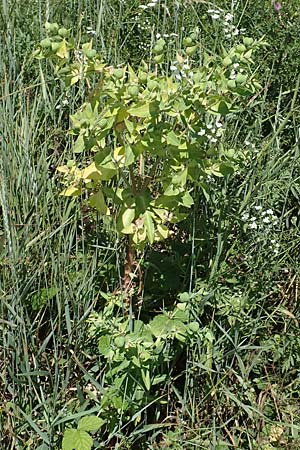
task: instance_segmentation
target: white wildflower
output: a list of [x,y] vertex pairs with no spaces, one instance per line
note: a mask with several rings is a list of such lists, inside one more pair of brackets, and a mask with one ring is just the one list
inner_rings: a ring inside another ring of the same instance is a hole
[[256,222],[251,222],[253,223],[249,224],[249,228],[253,229],[257,229],[257,225]]
[[264,221],[262,222],[267,224],[270,223],[270,218],[268,217],[264,217],[262,221]]
[[226,22],[231,22],[233,19],[233,15],[231,13],[227,13],[225,16],[225,18],[224,18]]

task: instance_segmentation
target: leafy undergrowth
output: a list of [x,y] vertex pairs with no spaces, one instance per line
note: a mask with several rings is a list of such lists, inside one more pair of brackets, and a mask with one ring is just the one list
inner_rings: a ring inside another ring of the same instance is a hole
[[127,2],[112,0],[96,3],[83,1],[21,2],[3,1],[0,8],[0,120],[1,126],[0,193],[0,447],[12,450],[43,450],[136,449],[297,450],[300,445],[299,385],[300,381],[299,284],[299,82],[295,68],[299,56],[297,3],[201,2]]

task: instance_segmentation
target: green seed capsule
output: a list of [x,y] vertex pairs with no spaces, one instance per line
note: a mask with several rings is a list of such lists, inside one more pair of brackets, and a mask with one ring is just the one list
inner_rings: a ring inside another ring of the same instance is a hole
[[227,87],[230,89],[235,89],[236,87],[236,81],[234,80],[229,80],[227,83]]
[[59,42],[53,42],[51,45],[52,51],[56,52],[57,51],[60,49],[61,45],[61,43]]
[[147,87],[150,91],[155,89],[157,86],[158,85],[156,81],[154,80],[149,80],[147,84]]
[[236,46],[236,49],[238,53],[242,53],[246,51],[246,49],[245,45],[241,44],[240,44]]
[[227,57],[224,58],[223,61],[222,60],[224,66],[227,67],[231,65],[232,63],[232,62],[231,58],[227,56]]
[[243,40],[244,45],[247,47],[251,46],[253,44],[254,40],[253,38],[245,37]]
[[114,341],[114,342],[116,346],[116,347],[120,348],[124,347],[125,343],[125,338],[122,336],[117,336]]
[[51,40],[47,38],[45,39],[43,39],[40,43],[41,47],[45,49],[47,49],[51,47]]
[[64,38],[66,38],[68,35],[68,30],[65,28],[60,28],[58,31],[59,36],[60,36]]
[[164,59],[164,55],[162,54],[158,55],[155,55],[153,59],[155,63],[162,63]]
[[239,73],[238,75],[237,73],[236,79],[236,83],[239,84],[245,84],[247,80],[247,76],[241,73]]
[[155,45],[153,49],[153,52],[156,54],[162,54],[164,50],[163,46],[159,45]]
[[132,97],[137,97],[139,93],[139,89],[138,86],[134,85],[128,87],[128,94]]
[[187,47],[185,51],[187,52],[185,53],[189,56],[192,56],[196,52],[198,47],[197,46],[196,44],[195,46]]
[[140,72],[138,76],[140,81],[143,83],[146,83],[147,81],[148,75],[147,73],[142,71],[143,72]]
[[116,77],[114,78],[121,79],[122,79],[124,74],[123,69],[118,68],[120,69],[115,69],[113,73],[113,75]]
[[90,49],[85,51],[85,55],[86,55],[88,59],[91,59],[95,57],[97,53],[95,49]]
[[100,120],[99,123],[99,128],[103,129],[106,128],[106,127],[108,123],[107,119],[104,118]]
[[191,37],[187,37],[183,39],[183,45],[186,46],[192,46],[193,42],[193,41]]

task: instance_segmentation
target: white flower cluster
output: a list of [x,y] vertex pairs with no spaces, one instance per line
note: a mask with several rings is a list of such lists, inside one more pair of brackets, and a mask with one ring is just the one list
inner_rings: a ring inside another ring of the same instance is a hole
[[69,105],[69,100],[66,98],[62,100],[61,104],[58,104],[56,107],[57,110],[65,107]]
[[193,72],[192,72],[187,60],[182,63],[180,63],[176,60],[177,61],[173,61],[170,66],[170,70],[173,74],[177,80],[181,80],[182,78],[186,78],[188,75],[191,79],[193,76]]
[[199,137],[205,136],[211,144],[213,144],[217,143],[223,132],[223,125],[218,119],[213,123],[207,123],[205,127],[201,128],[199,132],[197,133]]
[[232,67],[233,67],[230,73],[229,77],[231,80],[235,80],[238,73],[241,73],[241,75],[244,71],[244,69],[240,67],[239,63],[234,63]]
[[241,30],[236,27],[233,23],[234,18],[233,14],[229,13],[224,13],[226,12],[220,9],[208,9],[208,13],[213,20],[218,20],[222,21],[225,38],[231,38],[238,35],[244,31],[243,29]]
[[250,229],[255,230],[266,231],[266,226],[268,230],[269,229],[278,224],[278,218],[274,213],[272,209],[263,210],[262,206],[259,205],[254,207],[258,215],[251,215],[247,212],[244,212],[241,218],[245,222],[247,222]]
[[156,36],[157,40],[158,39],[162,37],[163,38],[178,37],[178,34],[177,33],[173,33],[167,34],[168,33],[163,34],[157,33]]
[[155,7],[159,2],[159,0],[152,0],[152,1],[145,5],[143,4],[138,7],[141,9],[146,10],[146,9]]
[[97,33],[96,32],[92,27],[87,27],[86,31],[86,35],[87,34],[93,37],[96,36]]
[[249,212],[244,212],[241,217],[242,221],[245,222],[246,227],[256,233],[255,236],[256,242],[264,242],[268,244],[268,248],[273,250],[276,255],[279,253],[279,249],[280,245],[273,239],[269,240],[271,236],[270,235],[271,232],[274,231],[274,227],[279,224],[278,218],[274,212],[271,208],[265,210],[264,211],[262,205],[258,205],[253,208],[256,211],[251,213]]

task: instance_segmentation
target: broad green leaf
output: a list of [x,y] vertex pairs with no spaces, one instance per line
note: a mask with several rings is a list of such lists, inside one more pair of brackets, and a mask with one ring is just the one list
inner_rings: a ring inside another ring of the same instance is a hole
[[234,169],[232,165],[229,163],[220,163],[219,169],[222,174],[222,175],[226,176],[231,174],[234,173]]
[[61,191],[60,195],[65,196],[76,196],[80,195],[81,191],[78,187],[74,186],[70,185],[72,186],[70,186],[62,191]]
[[172,145],[178,147],[181,143],[177,136],[176,135],[174,131],[170,131],[167,135],[167,143],[168,145]]
[[186,191],[182,197],[181,200],[182,205],[185,207],[190,208],[194,203],[193,199],[188,191]]
[[149,103],[147,102],[143,103],[145,104],[140,104],[131,108],[128,109],[128,113],[133,116],[135,116],[141,118],[145,118],[150,117],[150,112]]
[[71,429],[67,429],[65,430],[63,439],[62,444],[62,450],[72,450],[76,447],[74,445],[74,441],[77,431],[77,430],[72,428]]
[[105,422],[102,418],[95,416],[89,416],[81,418],[78,424],[78,428],[79,430],[90,431],[96,431],[101,428],[101,427]]
[[103,336],[101,336],[98,342],[98,347],[100,354],[106,357],[109,357],[111,352],[111,344],[109,336],[105,335]]
[[102,192],[100,191],[98,191],[98,192],[90,196],[89,201],[90,206],[94,207],[95,208],[100,212],[105,215],[110,215],[110,211],[105,202],[105,200]]
[[55,52],[58,57],[62,59],[66,58],[66,60],[69,56],[69,53],[66,46],[66,42],[64,39],[60,44],[59,48]]
[[174,185],[178,185],[184,187],[186,184],[187,179],[187,175],[188,171],[187,168],[183,168],[185,169],[181,170],[175,174],[172,178],[172,184]]
[[162,239],[167,239],[169,235],[169,231],[166,225],[161,224],[157,224],[157,231]]
[[132,146],[126,145],[125,150],[125,166],[128,166],[134,163],[135,159],[135,155],[131,147]]
[[135,209],[131,208],[129,208],[125,210],[122,215],[122,222],[123,228],[122,232],[126,234],[131,234],[132,231],[128,231],[130,230],[135,217]]
[[97,168],[95,164],[95,162],[94,162],[88,166],[84,169],[83,169],[81,173],[81,177],[84,179],[88,179],[96,181],[99,181],[101,178],[101,174],[99,170]]
[[77,139],[73,148],[73,152],[75,153],[79,153],[83,152],[83,151],[85,147],[84,138],[82,134],[80,135],[79,135]]
[[145,219],[145,225],[148,239],[151,245],[154,241],[154,232],[155,232],[153,220],[152,216],[150,211],[146,211],[144,215]]
[[152,333],[155,337],[159,337],[165,334],[166,328],[166,324],[169,319],[166,315],[161,314],[156,316],[155,316],[149,324],[150,329]]
[[141,369],[141,373],[144,384],[147,391],[149,391],[151,387],[150,374],[149,370],[145,370]]
[[93,445],[93,440],[91,436],[85,431],[81,430],[77,430],[76,433],[76,435],[74,437],[74,446],[75,450],[91,450],[91,449]]

